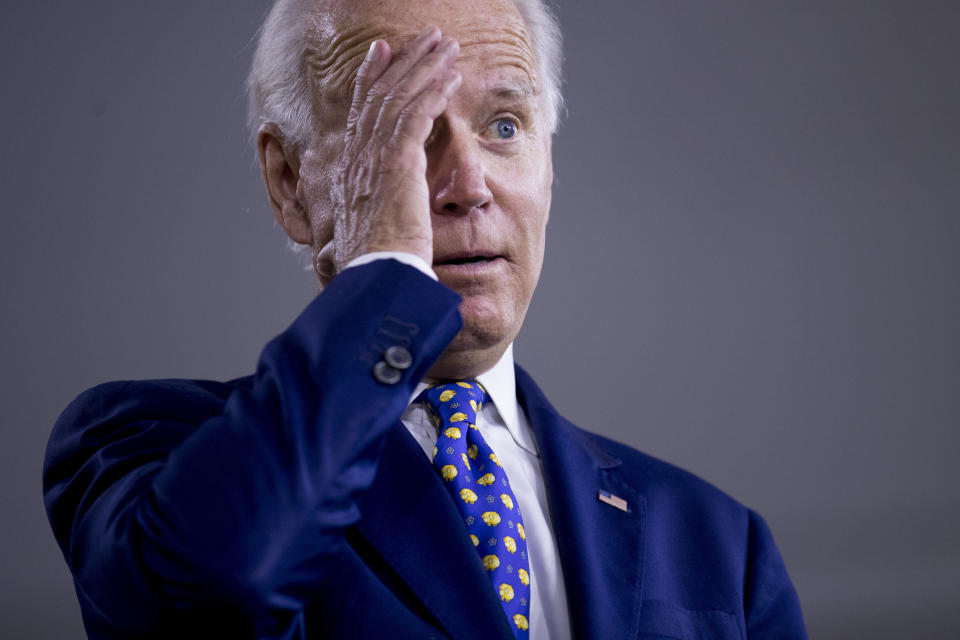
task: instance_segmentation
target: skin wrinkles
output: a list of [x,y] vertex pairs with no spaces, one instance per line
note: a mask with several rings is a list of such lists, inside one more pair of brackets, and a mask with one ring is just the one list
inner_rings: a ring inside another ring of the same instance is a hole
[[[275,204],[278,218],[296,241],[305,243],[308,235],[321,285],[327,283],[342,267],[335,255],[334,231],[344,203],[336,193],[347,141],[345,133],[356,75],[374,39],[386,40],[394,56],[426,26],[435,25],[443,35],[459,42],[459,54],[453,65],[462,79],[422,146],[425,157],[424,193],[431,228],[433,267],[441,281],[461,295],[463,328],[431,370],[433,377],[469,377],[492,367],[519,331],[540,275],[551,196],[552,172],[551,149],[552,135],[537,62],[521,18],[511,0],[396,0],[388,4],[369,0],[331,0],[317,17],[308,58],[315,116],[314,137],[306,149],[291,156],[288,170],[271,173],[286,186],[273,190],[288,197],[286,210]],[[483,269],[464,270],[449,262],[451,257],[475,254],[493,258]],[[394,231],[392,236],[378,236],[375,249],[386,250],[409,241]],[[495,123],[502,118],[517,124],[516,136],[502,138]],[[354,234],[372,234],[372,218],[353,219]],[[375,145],[354,161],[376,163],[380,157]],[[364,197],[365,181],[361,173],[350,198]],[[380,90],[389,91],[396,78]]]
[[477,111],[472,120],[474,127],[478,130],[485,128],[492,114],[501,114],[505,116],[512,116],[519,121],[523,134],[540,133],[539,121],[531,116],[533,109],[532,103],[540,94],[526,78],[515,80],[505,80],[483,88],[484,95],[479,98]]
[[326,38],[315,38],[308,48],[306,56],[306,64],[317,84],[336,88],[345,93],[349,89],[364,58],[373,40],[385,38],[382,29],[369,27],[350,30],[338,33],[326,43],[326,47],[321,48],[320,42]]
[[[473,53],[477,48],[481,48],[485,45],[489,47],[496,47],[501,45],[508,50],[497,50],[496,58],[503,61],[495,64],[510,64],[519,68],[532,80],[535,75],[530,63],[534,60],[533,52],[527,43],[525,32],[513,29],[506,29],[495,32],[488,32],[493,37],[485,38],[473,38],[460,41],[461,52],[460,59],[467,59],[475,55],[482,55],[482,52]],[[481,35],[484,35],[484,30],[480,30]]]
[[480,36],[460,40],[460,54],[457,62],[458,66],[470,62],[477,62],[478,57],[487,68],[512,67],[520,70],[529,84],[537,89],[533,93],[540,93],[532,63],[534,58],[532,49],[528,44],[526,31],[512,28],[505,28],[496,30],[478,29],[473,30]]
[[[411,33],[401,37],[398,29],[382,26],[367,26],[338,31],[334,30],[332,36],[327,33],[317,34],[308,48],[305,60],[317,87],[321,88],[321,92],[339,96],[348,96],[359,68],[372,42],[377,39],[387,40],[395,50],[399,50],[403,43],[412,38]],[[468,23],[460,23],[447,28],[450,33],[459,32],[471,34],[471,38],[459,40],[460,54],[458,61],[473,59],[492,49],[497,51],[495,58],[485,60],[486,64],[512,66],[522,71],[536,87],[535,73],[531,63],[535,58],[525,29],[512,27],[487,29]]]

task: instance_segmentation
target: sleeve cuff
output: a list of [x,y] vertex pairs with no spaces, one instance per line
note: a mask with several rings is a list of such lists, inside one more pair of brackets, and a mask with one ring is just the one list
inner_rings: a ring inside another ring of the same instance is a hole
[[394,259],[417,269],[434,280],[438,282],[438,277],[429,265],[419,256],[406,252],[381,251],[377,252],[372,252],[361,255],[351,260],[344,268],[344,270],[352,267],[370,263],[377,260],[386,259]]

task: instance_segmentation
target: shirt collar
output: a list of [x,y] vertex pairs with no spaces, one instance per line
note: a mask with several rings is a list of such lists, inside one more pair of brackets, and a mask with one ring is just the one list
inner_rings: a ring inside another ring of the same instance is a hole
[[[535,455],[539,455],[530,430],[521,414],[517,398],[513,352],[513,343],[511,343],[497,363],[488,371],[475,377],[483,387],[492,403],[485,403],[484,410],[489,406],[499,414],[500,419],[518,446]],[[418,383],[411,397],[410,402],[414,401],[422,391],[436,381],[428,378]]]

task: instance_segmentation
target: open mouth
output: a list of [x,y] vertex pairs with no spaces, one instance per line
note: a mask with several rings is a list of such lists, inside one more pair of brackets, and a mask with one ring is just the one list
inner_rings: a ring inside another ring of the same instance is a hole
[[470,256],[466,257],[461,257],[449,259],[436,263],[440,265],[461,265],[481,263],[492,261],[495,258],[483,256]]

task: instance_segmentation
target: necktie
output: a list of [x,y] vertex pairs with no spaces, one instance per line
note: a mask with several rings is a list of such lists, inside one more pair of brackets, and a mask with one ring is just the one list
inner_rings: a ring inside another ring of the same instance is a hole
[[479,383],[469,380],[436,385],[425,390],[418,399],[424,403],[439,433],[434,452],[434,464],[463,518],[469,535],[517,638],[528,638],[530,598],[530,583],[525,534],[519,507],[497,457],[483,439],[476,425],[477,416],[486,398],[485,390]]

